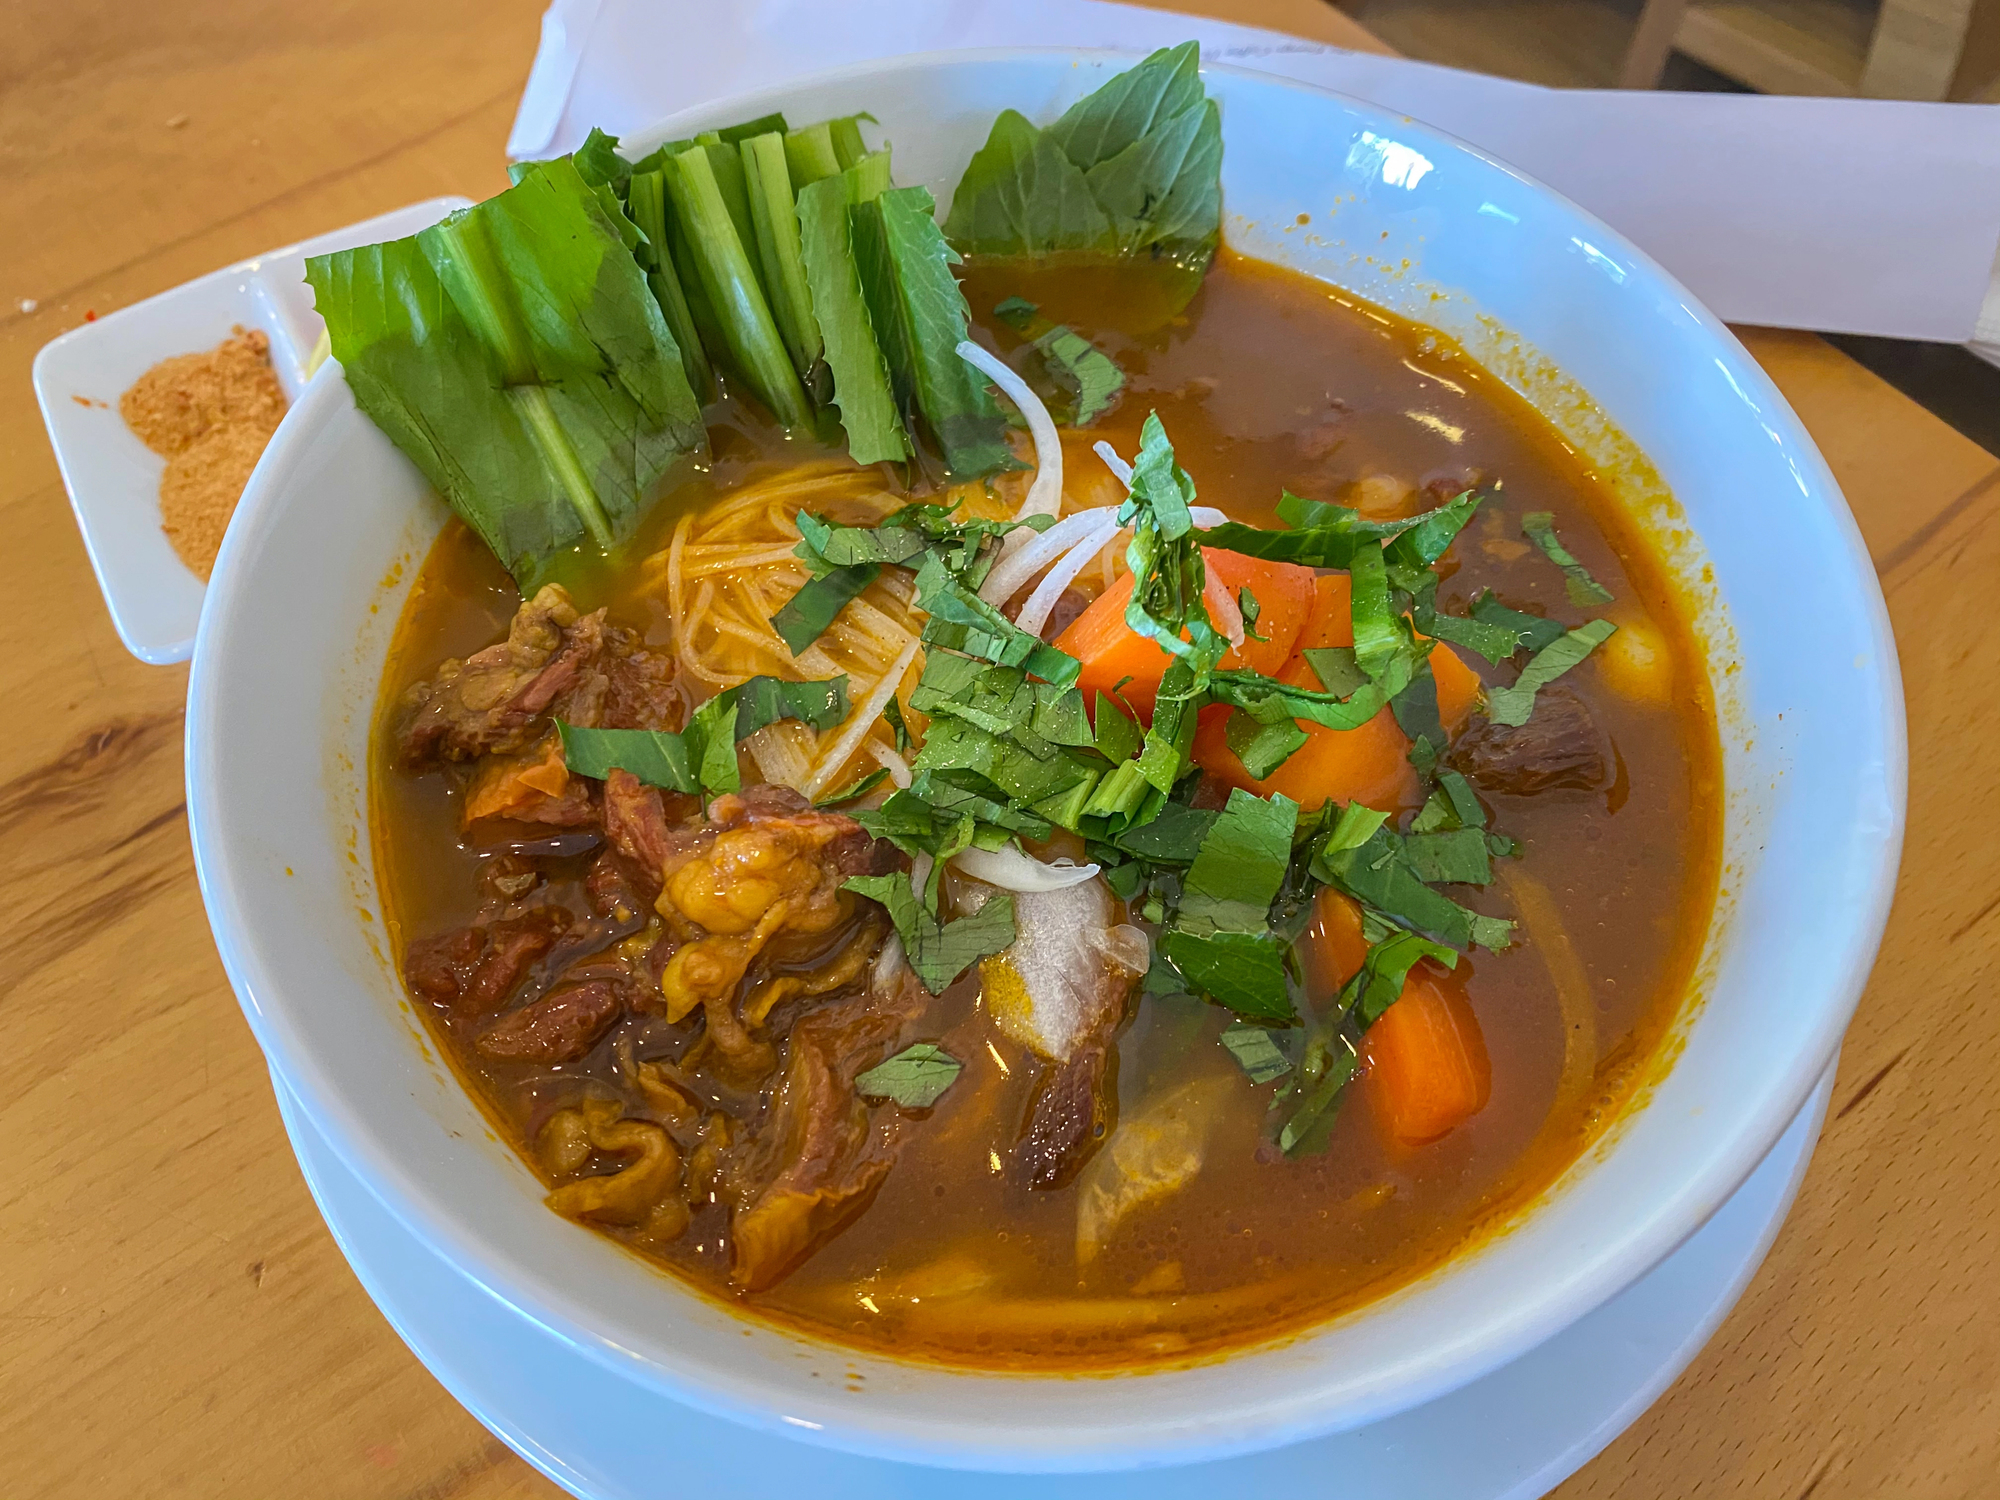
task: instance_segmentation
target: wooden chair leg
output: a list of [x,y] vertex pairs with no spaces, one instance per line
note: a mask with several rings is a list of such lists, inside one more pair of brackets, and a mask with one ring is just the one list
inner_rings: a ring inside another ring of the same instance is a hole
[[1618,87],[1651,89],[1657,87],[1689,0],[1647,0],[1624,57],[1618,81]]
[[1859,87],[1863,96],[1940,101],[1949,98],[1969,30],[1974,22],[1974,0],[1883,0]]

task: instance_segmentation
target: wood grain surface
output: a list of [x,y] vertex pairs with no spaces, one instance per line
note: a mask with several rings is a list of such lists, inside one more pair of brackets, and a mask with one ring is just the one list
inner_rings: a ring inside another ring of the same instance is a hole
[[[537,36],[539,0],[325,0],[311,7],[242,0],[13,0],[0,24],[0,528],[10,605],[0,626],[0,840],[0,1497],[277,1497],[495,1500],[557,1493],[449,1399],[373,1310],[321,1224],[286,1146],[264,1069],[212,950],[189,856],[180,770],[185,669],[145,667],[122,652],[100,603],[27,384],[33,351],[65,329],[233,260],[427,196],[503,187],[502,144]],[[1987,790],[2000,775],[2000,464],[1810,335],[1745,334],[1827,452],[1882,572],[1903,653],[1913,746],[1909,839],[1898,903],[1877,973],[1847,1045],[1828,1129],[1793,1217],[1742,1304],[1677,1387],[1559,1494],[1582,1498],[2000,1496],[2000,1110],[1993,1102],[2000,1010],[1990,995],[2000,943],[2000,857]],[[1178,2],[1352,46],[1376,45],[1318,0]]]

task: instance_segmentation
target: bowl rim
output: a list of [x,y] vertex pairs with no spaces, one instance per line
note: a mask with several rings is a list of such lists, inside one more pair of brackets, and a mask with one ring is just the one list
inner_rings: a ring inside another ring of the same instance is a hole
[[[1884,823],[1871,846],[1872,878],[1840,955],[1841,981],[1782,1080],[1765,1091],[1748,1125],[1606,1248],[1492,1317],[1448,1352],[1401,1364],[1358,1414],[1315,1418],[1311,1396],[1293,1400],[1233,1438],[1213,1429],[1183,1437],[1180,1427],[1140,1421],[1086,1432],[1065,1425],[979,1429],[976,1443],[918,1419],[896,1419],[875,1402],[823,1425],[777,1411],[755,1381],[736,1391],[715,1389],[608,1336],[587,1304],[528,1270],[513,1254],[438,1203],[400,1157],[375,1139],[365,1115],[321,1067],[286,1007],[266,1002],[279,986],[249,942],[234,887],[249,875],[211,821],[211,805],[227,794],[214,765],[215,662],[224,648],[251,526],[229,528],[202,611],[189,687],[185,738],[187,795],[197,875],[223,964],[268,1062],[321,1124],[329,1144],[388,1210],[494,1296],[600,1361],[688,1404],[758,1428],[855,1452],[966,1467],[1106,1467],[1222,1456],[1292,1441],[1422,1403],[1516,1358],[1643,1275],[1698,1229],[1768,1154],[1834,1056],[1870,973],[1893,895],[1905,822],[1907,745],[1900,671],[1883,595],[1854,518],[1815,443],[1769,377],[1725,326],[1642,249],[1549,186],[1449,133],[1338,91],[1241,66],[1203,61],[1201,69],[1332,101],[1474,158],[1535,190],[1600,233],[1597,243],[1654,275],[1713,344],[1725,372],[1791,443],[1804,464],[1801,502],[1821,509],[1843,542],[1868,610],[1882,713],[1868,729],[1880,739]],[[805,89],[966,63],[1127,62],[1145,55],[1137,48],[1009,47],[930,51],[850,64],[683,109],[626,138],[629,143],[663,140],[721,116],[764,112]],[[337,362],[328,361],[282,423],[239,503],[252,523],[278,508],[315,437],[345,397]],[[942,1377],[1031,1381],[1075,1378],[921,1365]],[[1521,1209],[1532,1220],[1567,1173]],[[1252,1343],[1219,1359],[1251,1359],[1271,1346]],[[1454,1255],[1407,1291],[1463,1263]],[[849,1346],[795,1334],[807,1343],[847,1354]],[[1048,1443],[1044,1464],[1020,1447]]]

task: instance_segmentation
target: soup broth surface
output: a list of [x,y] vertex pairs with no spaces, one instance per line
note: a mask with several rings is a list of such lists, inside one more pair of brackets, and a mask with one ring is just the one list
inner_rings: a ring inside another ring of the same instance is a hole
[[[897,1118],[893,1164],[870,1201],[776,1284],[748,1294],[730,1283],[729,1207],[697,1201],[685,1233],[659,1241],[632,1227],[600,1226],[675,1275],[742,1308],[851,1346],[959,1365],[1043,1370],[1123,1367],[1201,1356],[1296,1331],[1376,1298],[1430,1269],[1551,1182],[1618,1111],[1686,996],[1717,888],[1720,790],[1715,721],[1701,658],[1665,571],[1596,476],[1540,416],[1446,341],[1300,275],[1224,253],[1186,310],[1158,328],[1102,281],[1060,269],[972,263],[964,281],[981,340],[1028,369],[1023,340],[990,313],[1003,298],[1022,295],[1111,354],[1127,378],[1116,408],[1086,431],[1065,434],[1071,507],[1118,498],[1087,445],[1101,439],[1130,456],[1147,413],[1157,411],[1203,503],[1266,526],[1283,491],[1385,513],[1426,507],[1473,487],[1489,497],[1448,555],[1438,607],[1460,613],[1487,589],[1512,608],[1578,622],[1563,573],[1522,536],[1523,515],[1550,511],[1565,545],[1616,600],[1600,610],[1666,656],[1642,692],[1595,656],[1563,679],[1613,746],[1615,773],[1603,788],[1482,793],[1494,827],[1520,844],[1495,885],[1451,892],[1474,910],[1525,920],[1514,947],[1467,958],[1457,973],[1490,1057],[1491,1099],[1469,1120],[1432,1145],[1400,1146],[1382,1126],[1366,1074],[1348,1091],[1324,1153],[1287,1158],[1271,1141],[1266,1111],[1277,1084],[1253,1085],[1218,1039],[1233,1017],[1212,1003],[1134,994],[1111,1068],[1117,1121],[1193,1120],[1198,1168],[1126,1213],[1103,1245],[1079,1251],[1080,1184],[1037,1190],[1008,1168],[1043,1069],[1037,1057],[995,1034],[975,966],[901,1033],[943,1047],[964,1069],[933,1107]],[[582,885],[598,842],[590,830],[462,828],[463,772],[405,769],[393,742],[409,686],[502,637],[521,599],[501,566],[454,520],[425,562],[388,659],[372,783],[379,880],[397,949],[480,919],[484,871],[502,854],[532,863],[547,899],[587,911]],[[492,1015],[462,1017],[418,1000],[417,1007],[498,1127],[553,1184],[540,1133],[553,1113],[593,1094],[649,1118],[630,1060],[685,1055],[700,1026],[629,1014],[581,1060],[554,1066],[493,1061],[470,1044]],[[632,556],[659,554],[680,518],[814,453],[739,411],[718,430],[714,463],[662,500]],[[577,598],[669,652],[673,627],[657,571],[633,562],[580,586]],[[759,1091],[712,1082],[702,1107],[756,1121]],[[1558,999],[1562,973],[1585,975],[1591,1008],[1581,1022]],[[1582,1045],[1588,1086],[1558,1096],[1567,1056]],[[1102,590],[1106,569],[1092,565],[1077,587]],[[1513,676],[1466,655],[1490,683]],[[683,679],[684,707],[712,690]]]

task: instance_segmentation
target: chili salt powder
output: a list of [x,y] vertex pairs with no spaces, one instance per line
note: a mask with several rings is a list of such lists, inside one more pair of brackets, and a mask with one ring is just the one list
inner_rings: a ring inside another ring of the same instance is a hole
[[239,327],[214,350],[172,357],[152,367],[120,398],[119,410],[127,425],[148,447],[168,460],[160,485],[161,526],[183,563],[207,581],[230,517],[260,454],[288,408],[270,361],[267,335]]

